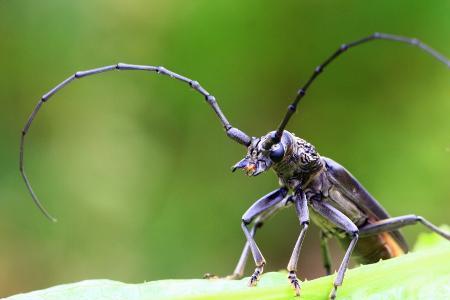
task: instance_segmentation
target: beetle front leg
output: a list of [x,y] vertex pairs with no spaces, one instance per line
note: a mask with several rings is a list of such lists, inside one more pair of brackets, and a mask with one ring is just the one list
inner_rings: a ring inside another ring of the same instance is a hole
[[405,216],[395,217],[382,220],[372,224],[369,224],[361,228],[360,229],[361,236],[368,236],[378,234],[384,232],[393,231],[409,225],[414,225],[420,223],[439,235],[448,240],[450,240],[450,234],[440,229],[436,226],[424,218],[420,216],[412,215],[407,215]]
[[297,270],[297,266],[300,252],[309,224],[309,216],[307,200],[305,195],[303,191],[298,191],[294,197],[294,202],[297,214],[300,222],[301,230],[298,238],[295,245],[290,259],[288,264],[287,269],[289,273],[288,278],[291,284],[294,288],[296,292],[296,296],[300,296],[300,284],[296,274]]
[[357,226],[346,216],[341,212],[329,204],[318,199],[312,199],[311,203],[314,210],[335,225],[346,232],[350,236],[351,240],[340,266],[337,275],[335,279],[333,288],[329,296],[329,299],[336,299],[337,288],[342,285],[345,274],[347,268],[349,263],[350,257],[355,247],[358,240],[359,235],[359,231]]
[[[248,242],[246,242],[243,249],[239,260],[233,272],[233,274],[225,277],[228,279],[240,279],[244,274],[245,267],[247,262],[250,249],[250,246]],[[254,239],[257,230],[262,227],[263,223],[262,220],[256,220],[250,232],[250,233]]]
[[[259,278],[263,271],[264,266],[266,262],[253,237],[247,226],[253,221],[259,217],[268,216],[274,214],[272,213],[287,204],[282,200],[286,198],[288,192],[287,188],[283,187],[266,195],[255,202],[243,215],[241,226],[247,239],[248,246],[252,253],[256,265],[256,269],[250,279],[249,286],[255,286]],[[245,266],[245,258],[243,261],[242,268]]]
[[256,286],[258,280],[263,271],[264,266],[266,262],[264,258],[255,241],[249,231],[244,221],[243,221],[241,225],[242,228],[249,244],[250,249],[252,253],[256,266],[255,270],[251,277],[249,282],[249,286]]
[[[291,195],[282,201],[271,208],[265,211],[256,217],[253,222],[254,224],[250,231],[250,233],[254,239],[257,230],[261,228],[267,219],[281,209],[287,207],[293,201]],[[240,279],[244,274],[245,267],[247,262],[250,249],[250,243],[246,242],[242,252],[239,260],[232,275],[225,277],[228,279]]]

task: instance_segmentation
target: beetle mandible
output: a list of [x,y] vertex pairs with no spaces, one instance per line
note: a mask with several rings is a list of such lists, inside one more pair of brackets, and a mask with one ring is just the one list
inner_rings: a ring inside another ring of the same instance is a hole
[[294,206],[300,222],[300,232],[287,267],[289,281],[295,290],[296,295],[300,295],[300,285],[296,272],[301,247],[311,219],[321,230],[322,248],[325,271],[329,274],[331,269],[327,240],[331,236],[337,237],[347,249],[334,281],[329,297],[335,300],[338,287],[342,285],[344,277],[351,255],[360,263],[372,263],[401,255],[408,251],[408,246],[398,230],[405,226],[419,223],[450,241],[450,234],[443,231],[422,217],[414,214],[391,218],[383,208],[346,169],[332,159],[319,155],[314,146],[285,129],[298,104],[318,75],[334,60],[349,49],[370,41],[385,40],[409,44],[417,47],[446,65],[450,69],[450,60],[419,40],[385,33],[375,33],[361,39],[342,45],[320,65],[316,68],[309,79],[298,92],[277,129],[261,137],[249,137],[246,133],[231,125],[221,110],[214,96],[205,90],[198,82],[161,67],[126,64],[122,63],[75,73],[42,96],[30,116],[22,131],[20,147],[20,172],[34,202],[47,218],[56,221],[44,208],[35,194],[24,170],[24,142],[33,120],[43,104],[58,91],[76,79],[114,70],[133,70],[152,71],[187,83],[196,91],[202,95],[218,117],[228,137],[246,147],[248,151],[246,156],[233,166],[232,170],[243,169],[248,176],[256,176],[270,169],[274,170],[279,180],[280,187],[256,201],[243,215],[241,225],[247,240],[239,261],[233,273],[229,278],[239,278],[243,276],[244,269],[250,250],[256,263],[256,268],[249,281],[250,286],[255,286],[262,273],[266,262],[254,239],[256,231],[268,217],[283,208]]

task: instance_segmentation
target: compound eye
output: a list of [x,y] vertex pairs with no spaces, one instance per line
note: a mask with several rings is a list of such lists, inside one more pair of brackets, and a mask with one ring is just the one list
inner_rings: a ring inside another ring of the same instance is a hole
[[269,156],[272,161],[276,163],[276,162],[280,162],[283,158],[285,153],[284,148],[280,143],[278,144],[273,145],[270,151]]

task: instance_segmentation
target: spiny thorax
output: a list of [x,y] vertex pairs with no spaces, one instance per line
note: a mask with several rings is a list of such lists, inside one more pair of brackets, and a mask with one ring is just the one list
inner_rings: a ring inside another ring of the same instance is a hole
[[289,185],[289,182],[293,181],[297,181],[303,184],[307,182],[311,176],[323,168],[323,164],[319,154],[311,144],[289,132],[285,132],[282,138],[282,142],[285,147],[285,156],[282,161],[273,165],[273,169],[281,181]]

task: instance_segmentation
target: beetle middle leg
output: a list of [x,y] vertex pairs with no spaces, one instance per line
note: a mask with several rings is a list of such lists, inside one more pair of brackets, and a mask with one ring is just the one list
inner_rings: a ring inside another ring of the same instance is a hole
[[375,223],[364,226],[360,229],[361,236],[368,236],[390,231],[396,230],[409,225],[414,225],[420,223],[439,235],[448,240],[450,240],[450,234],[440,229],[436,226],[424,218],[420,216],[412,215],[404,215],[406,216],[395,217],[382,220]]
[[[286,197],[288,192],[287,188],[283,187],[264,196],[255,202],[243,215],[241,226],[247,239],[247,243],[252,253],[256,266],[255,270],[250,279],[249,286],[255,286],[259,278],[263,271],[264,266],[266,262],[253,237],[254,232],[252,233],[247,226],[258,217],[262,218],[264,216],[272,215],[274,211],[286,205],[287,201],[282,202]],[[242,269],[245,265],[245,256],[241,267]],[[246,248],[245,247],[243,255],[245,255]],[[238,262],[238,268],[240,265]]]
[[329,296],[329,299],[336,299],[337,288],[342,285],[345,273],[349,263],[350,257],[355,247],[358,240],[359,235],[359,231],[357,226],[346,216],[341,212],[329,204],[316,198],[312,198],[311,204],[314,210],[335,225],[346,232],[350,236],[351,240],[340,266],[336,277],[333,284],[333,288]]
[[296,274],[297,270],[297,266],[300,252],[309,224],[309,218],[308,205],[306,197],[303,191],[297,191],[294,197],[294,202],[296,210],[301,226],[301,230],[298,238],[295,245],[290,259],[288,264],[287,269],[289,273],[288,278],[291,284],[294,288],[298,297],[300,294],[300,284]]

